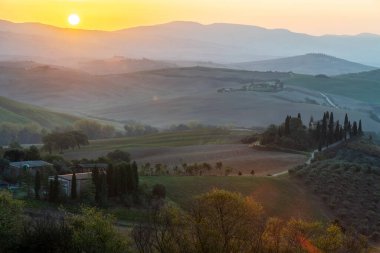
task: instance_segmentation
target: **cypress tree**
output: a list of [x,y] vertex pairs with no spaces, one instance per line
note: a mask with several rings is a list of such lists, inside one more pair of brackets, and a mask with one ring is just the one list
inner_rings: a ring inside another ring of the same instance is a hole
[[99,170],[98,168],[94,168],[92,171],[92,180],[94,184],[95,188],[95,202],[99,203],[100,197],[100,183]]
[[285,122],[285,132],[284,130],[285,134],[285,135],[289,135],[290,133],[290,116],[287,116]]
[[327,115],[325,112],[322,123],[321,136],[321,141],[322,145],[326,143],[327,143]]
[[126,169],[126,189],[128,194],[130,194],[134,192],[135,188],[135,179],[133,170],[131,165],[129,163]]
[[76,173],[74,172],[72,176],[71,185],[71,198],[75,200],[77,197],[77,186]]
[[349,122],[347,113],[345,114],[344,125],[344,139],[347,140],[348,126]]
[[353,136],[357,136],[358,134],[358,130],[357,123],[358,122],[354,121],[352,129]]
[[139,183],[138,167],[136,161],[133,161],[132,166],[133,175],[134,179],[133,182],[134,180],[134,191],[136,192],[138,191]]
[[35,176],[35,184],[34,188],[35,192],[35,197],[36,199],[40,199],[40,195],[41,183],[41,177],[40,172],[41,171],[37,170]]
[[100,176],[100,192],[99,205],[103,207],[105,207],[107,204],[108,189],[107,184],[107,177],[105,173],[101,173]]
[[112,164],[109,164],[106,177],[107,177],[108,195],[109,197],[113,197],[116,196],[116,190],[117,184],[115,176],[115,172]]
[[362,121],[360,120],[359,119],[358,133],[360,136],[363,135],[362,125]]
[[53,188],[54,181],[50,180],[52,181],[49,181],[49,185],[48,200],[49,202],[53,202],[53,198],[54,192],[53,192],[54,190],[54,186]]
[[335,128],[334,139],[335,141],[339,141],[340,139],[340,125],[338,120]]
[[328,134],[328,143],[331,144],[333,143],[334,135],[334,118],[333,113],[332,111],[329,117]]
[[350,139],[352,136],[352,131],[351,122],[350,121],[348,122],[347,131],[348,132]]

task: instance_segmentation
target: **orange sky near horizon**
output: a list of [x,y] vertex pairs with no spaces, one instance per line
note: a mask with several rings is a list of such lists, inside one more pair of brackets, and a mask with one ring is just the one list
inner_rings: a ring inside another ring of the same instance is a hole
[[62,27],[71,27],[66,18],[73,13],[77,13],[81,19],[81,23],[75,28],[102,30],[113,30],[144,25],[150,25],[175,21],[193,21],[208,24],[218,22],[256,25],[269,28],[285,28],[294,31],[317,35],[326,34],[356,34],[366,32],[380,34],[380,0],[0,0],[0,19],[16,22],[37,22]]

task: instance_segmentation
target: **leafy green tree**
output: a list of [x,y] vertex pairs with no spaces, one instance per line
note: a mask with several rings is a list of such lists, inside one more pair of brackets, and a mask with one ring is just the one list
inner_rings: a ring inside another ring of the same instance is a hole
[[11,162],[15,162],[24,161],[25,159],[25,154],[24,150],[20,149],[9,149],[5,151],[3,157],[4,158]]
[[164,185],[160,184],[155,184],[152,190],[152,196],[155,198],[161,199],[165,199],[166,195],[166,189]]
[[12,252],[12,250],[19,241],[23,223],[23,218],[22,214],[23,210],[23,204],[21,201],[13,199],[11,193],[4,191],[0,191],[0,252]]
[[80,214],[74,216],[69,219],[69,223],[73,230],[73,241],[77,252],[96,253],[124,253],[129,252],[129,245],[124,237],[121,236],[116,230],[114,226],[115,219],[112,216],[104,214],[94,208],[83,208]]
[[[195,231],[201,231],[199,234],[195,232],[196,239],[196,248],[201,252],[218,252],[222,253],[237,252],[258,252],[260,248],[259,242],[265,227],[263,216],[263,208],[256,202],[249,198],[245,198],[241,195],[237,193],[233,193],[222,190],[214,190],[196,198],[192,204],[191,215]],[[241,251],[242,247],[246,250]]]
[[127,152],[119,150],[115,150],[107,154],[107,159],[108,157],[111,161],[118,162],[124,162],[129,163],[130,161],[130,154]]
[[39,151],[37,147],[35,146],[30,146],[29,149],[26,150],[25,155],[25,160],[41,160],[41,156]]

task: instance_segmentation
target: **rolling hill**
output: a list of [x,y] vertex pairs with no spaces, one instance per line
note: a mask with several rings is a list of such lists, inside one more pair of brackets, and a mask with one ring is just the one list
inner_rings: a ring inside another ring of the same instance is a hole
[[[362,119],[365,124],[365,130],[379,131],[380,125],[376,120],[371,119],[370,112],[374,110],[372,105],[359,100],[359,96],[376,98],[376,93],[371,91],[378,89],[368,81],[368,90],[356,89],[355,99],[349,97],[352,92],[348,91],[339,77],[329,78],[317,78],[313,76],[276,72],[261,72],[198,67],[184,68],[177,68],[122,74],[106,75],[93,75],[83,72],[66,68],[37,64],[30,67],[18,67],[17,63],[8,63],[2,62],[0,66],[0,87],[3,96],[53,110],[64,112],[72,115],[83,116],[119,122],[134,120],[159,127],[165,127],[175,124],[187,123],[196,121],[201,123],[215,125],[245,127],[266,127],[271,124],[283,122],[284,115],[296,115],[299,111],[307,121],[310,116],[318,117],[328,110],[333,111],[337,118],[343,118],[346,111],[350,114],[351,118]],[[239,89],[255,80],[282,80],[285,84],[285,89],[277,92],[257,92],[241,91],[222,93],[218,89],[229,88]],[[334,90],[323,83],[337,80],[342,84]],[[321,91],[326,93],[329,99],[338,104],[336,108],[332,106]],[[360,87],[361,83],[352,80],[350,85]],[[342,97],[340,91],[345,91],[348,97]]]
[[13,123],[22,125],[33,124],[38,126],[42,128],[52,129],[56,127],[61,127],[70,125],[80,119],[77,117],[66,114],[54,112],[35,106],[30,106],[32,105],[17,102],[13,100],[8,99],[4,97],[0,97],[0,123]]
[[77,68],[86,72],[97,75],[114,74],[130,73],[134,72],[154,70],[160,69],[175,68],[178,66],[174,63],[170,63],[161,61],[157,61],[146,59],[130,59],[123,57],[113,57],[113,58],[85,61],[79,62]]
[[331,76],[333,75],[337,75],[375,70],[376,68],[352,62],[341,59],[334,57],[322,54],[308,54],[304,55],[277,59],[261,61],[247,62],[230,65],[235,68],[256,71],[268,71],[291,72],[302,74],[313,75],[323,74]]
[[324,78],[305,75],[296,75],[289,79],[285,81],[286,84],[315,90],[332,94],[340,95],[361,101],[363,103],[367,103],[376,105],[380,105],[380,99],[378,95],[380,92],[380,70],[375,70],[366,72],[350,74],[335,76],[337,77]]
[[380,54],[380,36],[363,34],[354,36],[340,36],[336,35],[314,36],[293,32],[283,29],[267,29],[255,26],[228,24],[221,23],[206,25],[190,22],[174,22],[160,25],[131,28],[112,32],[63,29],[40,24],[27,23],[19,24],[4,21],[0,21],[0,39],[1,43],[0,54],[2,60],[33,60],[46,63],[61,64],[69,65],[84,59],[100,59],[112,57],[116,55],[134,59],[147,58],[155,60],[194,61],[209,61],[221,63],[228,63],[253,61],[300,55],[312,52],[319,52],[356,62],[380,67],[380,60],[376,56]]

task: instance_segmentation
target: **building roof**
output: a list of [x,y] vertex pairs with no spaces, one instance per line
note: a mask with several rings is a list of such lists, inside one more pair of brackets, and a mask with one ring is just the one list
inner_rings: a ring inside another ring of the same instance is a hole
[[85,168],[108,168],[108,164],[104,163],[87,163],[85,164],[78,164],[78,167]]
[[28,166],[30,168],[36,168],[43,167],[52,166],[54,165],[47,162],[40,160],[36,160],[34,161],[27,161],[15,162],[11,162],[10,165],[12,167],[19,168],[23,168],[24,166]]
[[[76,179],[79,180],[88,180],[92,178],[92,173],[90,172],[86,172],[88,173],[76,173]],[[67,174],[63,175],[58,175],[58,178],[63,179],[69,181],[73,180],[72,179],[73,174]]]

